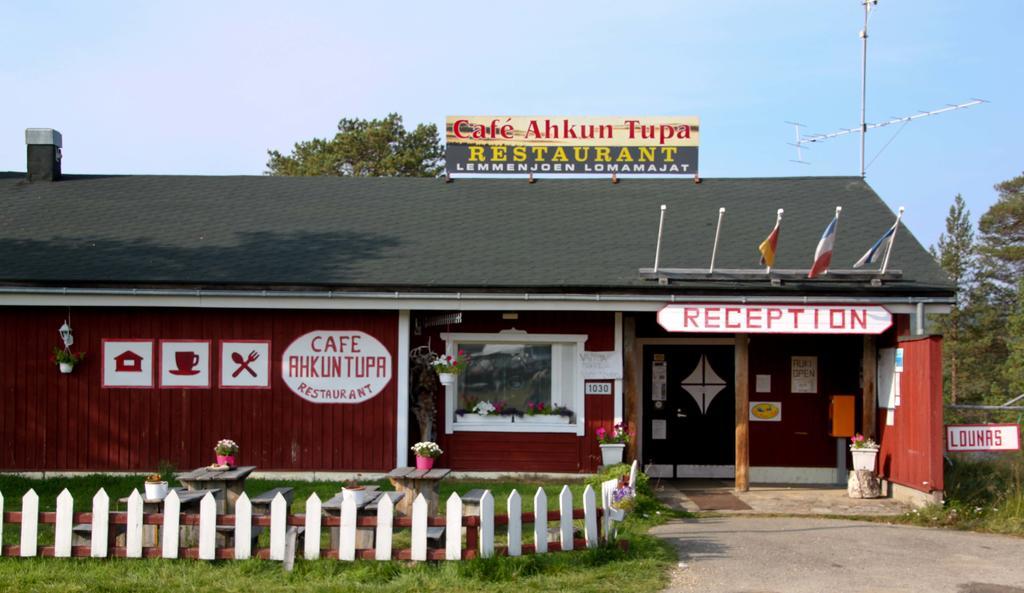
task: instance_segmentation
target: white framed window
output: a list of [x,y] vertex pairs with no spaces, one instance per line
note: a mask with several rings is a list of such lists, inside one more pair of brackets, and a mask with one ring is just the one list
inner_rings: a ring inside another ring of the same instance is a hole
[[458,431],[493,432],[543,432],[584,434],[584,384],[581,361],[587,335],[559,334],[532,334],[517,330],[507,330],[497,333],[443,333],[447,354],[455,355],[461,350],[469,355],[471,362],[465,371],[457,377],[454,383],[445,386],[446,410],[445,426],[447,434]]

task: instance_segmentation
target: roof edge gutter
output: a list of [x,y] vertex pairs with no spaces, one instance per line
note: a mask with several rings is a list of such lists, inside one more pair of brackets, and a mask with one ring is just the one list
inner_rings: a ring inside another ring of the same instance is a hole
[[[379,292],[252,290],[108,288],[0,286],[0,296],[33,296],[66,297],[76,300],[81,297],[124,297],[144,299],[162,298],[189,301],[231,300],[284,301],[323,300],[343,302],[348,301],[372,301],[392,304],[382,308],[398,308],[394,304],[414,301],[443,303],[498,302],[526,302],[537,304],[548,302],[621,304],[628,303],[659,304],[704,302],[709,303],[792,303],[807,304],[848,303],[916,305],[952,305],[956,300],[952,297],[879,296],[832,296],[710,295],[670,294],[664,295],[642,294],[583,294],[449,292],[441,293],[389,291]],[[196,303],[181,306],[204,306]]]

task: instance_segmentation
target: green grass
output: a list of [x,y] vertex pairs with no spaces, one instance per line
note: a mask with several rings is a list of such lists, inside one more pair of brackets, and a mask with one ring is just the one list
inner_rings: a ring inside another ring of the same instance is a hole
[[[608,545],[597,549],[511,558],[503,557],[455,562],[417,563],[364,561],[342,562],[335,560],[297,561],[293,573],[283,572],[280,563],[260,560],[219,562],[109,559],[22,559],[0,558],[0,591],[206,592],[277,591],[320,592],[344,591],[367,592],[441,591],[454,593],[476,591],[519,593],[568,590],[579,593],[615,591],[625,593],[659,590],[667,584],[668,571],[675,561],[675,553],[667,544],[645,533],[650,527],[678,514],[654,501],[643,478],[636,511],[620,527],[620,538],[630,542],[627,550]],[[66,486],[75,498],[76,510],[89,510],[91,497],[100,486],[115,500],[141,485],[142,477],[89,476],[67,479],[33,480],[11,476],[0,476],[0,491],[5,495],[5,511],[20,509],[20,496],[31,486],[41,496],[41,510],[53,510],[58,492]],[[473,488],[489,488],[494,494],[499,514],[511,489],[518,488],[523,497],[524,513],[533,510],[533,493],[541,486],[549,497],[549,508],[557,508],[556,498],[563,482],[539,481],[450,481],[442,485],[443,500],[454,490],[461,493]],[[309,482],[248,480],[247,491],[251,493],[286,485],[297,489],[293,512],[302,512],[305,498],[314,491],[322,498],[334,495],[341,486],[335,482]],[[585,483],[581,480],[569,484],[578,508]],[[3,541],[17,543],[17,526],[6,526]],[[590,479],[596,485],[602,477]]]
[[1024,451],[1004,453],[987,460],[973,460],[962,457],[955,458],[945,466],[946,499],[944,504],[932,505],[903,515],[896,520],[902,523],[1024,536]]

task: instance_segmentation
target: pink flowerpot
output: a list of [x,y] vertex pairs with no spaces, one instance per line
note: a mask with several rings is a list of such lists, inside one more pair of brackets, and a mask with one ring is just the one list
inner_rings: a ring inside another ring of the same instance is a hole
[[223,455],[217,454],[216,457],[217,464],[220,465],[235,466],[235,457],[232,455]]
[[416,469],[421,470],[429,470],[433,468],[434,462],[434,458],[426,457],[416,456]]

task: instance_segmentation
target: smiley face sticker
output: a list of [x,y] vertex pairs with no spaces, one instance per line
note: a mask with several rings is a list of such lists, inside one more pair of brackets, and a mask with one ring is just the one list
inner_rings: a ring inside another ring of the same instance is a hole
[[749,420],[761,422],[781,422],[782,417],[781,402],[762,402],[764,401],[755,402],[751,401],[749,409]]

